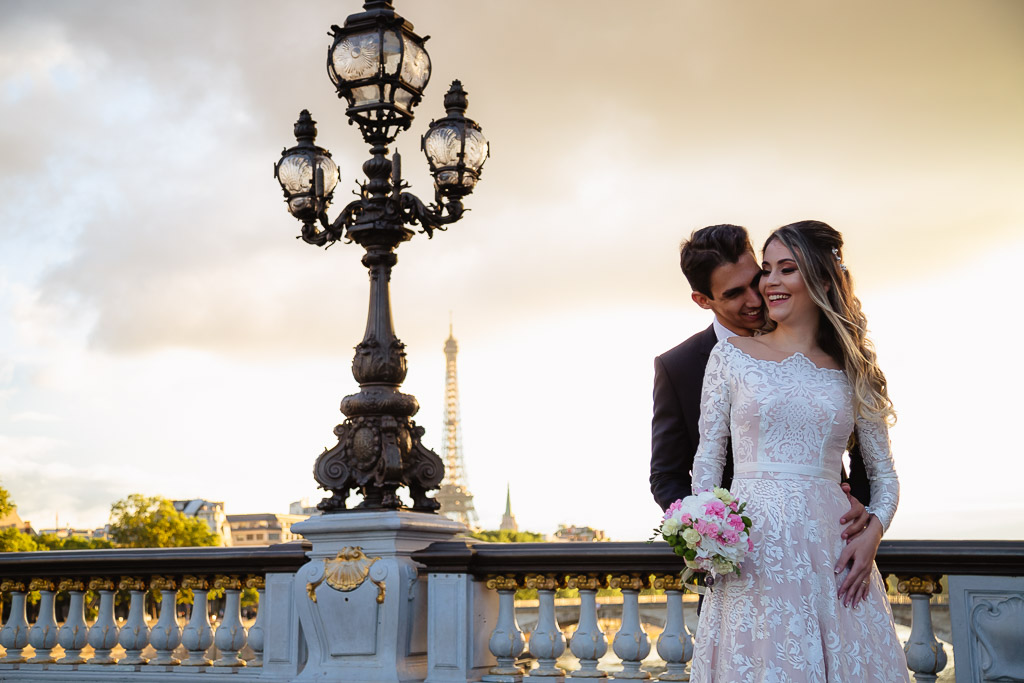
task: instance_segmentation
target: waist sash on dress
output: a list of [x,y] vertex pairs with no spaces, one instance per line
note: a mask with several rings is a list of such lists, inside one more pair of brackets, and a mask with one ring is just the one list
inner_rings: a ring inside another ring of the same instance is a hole
[[734,478],[756,478],[743,475],[752,475],[762,473],[788,473],[829,480],[838,483],[842,482],[840,472],[817,466],[785,463],[765,462],[748,462],[736,464],[734,471]]

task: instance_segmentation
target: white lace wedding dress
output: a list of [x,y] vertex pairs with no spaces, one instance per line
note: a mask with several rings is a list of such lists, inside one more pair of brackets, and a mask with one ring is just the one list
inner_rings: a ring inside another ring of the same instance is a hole
[[[720,485],[731,430],[735,477],[730,491],[747,504],[746,515],[752,519],[752,550],[741,565],[741,576],[721,577],[706,594],[699,620],[691,680],[695,682],[736,683],[889,683],[909,680],[905,656],[895,632],[884,582],[876,567],[872,570],[868,597],[855,608],[842,605],[837,592],[847,572],[833,573],[844,544],[839,520],[850,506],[839,485],[842,456],[855,425],[850,386],[843,371],[821,368],[799,352],[780,362],[755,359],[725,339],[712,350],[704,378],[699,446],[692,469],[694,490]],[[897,506],[899,491],[885,425],[857,418],[856,429],[871,487],[871,511],[887,529]]]

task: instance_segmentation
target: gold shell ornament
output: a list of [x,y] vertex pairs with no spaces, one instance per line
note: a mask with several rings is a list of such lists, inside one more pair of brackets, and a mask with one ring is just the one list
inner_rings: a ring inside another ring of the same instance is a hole
[[[324,567],[323,576],[315,582],[307,583],[307,593],[312,601],[316,602],[315,590],[322,583],[326,582],[329,587],[340,592],[350,592],[359,587],[369,576],[370,568],[380,557],[369,558],[363,553],[362,547],[344,547],[334,559],[324,559]],[[386,592],[385,583],[371,578],[371,582],[377,586],[378,590],[376,602],[381,605],[384,601]]]

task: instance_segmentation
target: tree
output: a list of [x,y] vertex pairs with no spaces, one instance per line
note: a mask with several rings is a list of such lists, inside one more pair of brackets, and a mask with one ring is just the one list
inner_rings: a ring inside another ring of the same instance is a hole
[[218,538],[203,520],[187,516],[175,509],[171,501],[158,496],[148,497],[141,494],[131,494],[126,498],[115,502],[111,509],[110,538],[118,545],[124,547],[162,547],[213,546],[218,545]]
[[15,503],[10,499],[10,494],[4,487],[0,486],[0,517],[6,516],[15,509]]
[[506,530],[484,530],[473,532],[469,535],[478,540],[490,542],[512,543],[527,542],[543,542],[546,540],[543,534],[526,531],[515,531],[504,529]]
[[96,538],[88,538],[81,536],[71,536],[61,537],[54,534],[40,534],[34,539],[40,550],[68,550],[91,549],[105,549],[114,547],[112,542],[106,539]]
[[38,546],[32,536],[23,532],[13,527],[9,527],[4,529],[0,530],[0,552],[22,552],[39,550]]

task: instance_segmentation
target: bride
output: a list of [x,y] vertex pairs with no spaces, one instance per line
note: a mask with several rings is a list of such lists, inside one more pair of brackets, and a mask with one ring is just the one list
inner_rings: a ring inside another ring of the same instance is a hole
[[[704,378],[699,446],[693,466],[694,491],[719,486],[731,432],[735,473],[731,493],[748,504],[745,512],[753,521],[753,548],[741,566],[741,575],[721,577],[708,592],[699,618],[699,637],[692,665],[692,681],[791,683],[910,682],[905,657],[895,632],[884,581],[873,562],[878,545],[895,512],[900,491],[888,443],[888,425],[895,419],[885,380],[865,333],[866,322],[842,257],[842,235],[823,222],[805,221],[778,228],[765,242],[760,288],[773,329],[760,337],[733,337],[719,342],[711,354]],[[841,460],[852,433],[860,444],[871,485],[870,520],[864,532],[847,546],[837,522],[849,505],[840,485]]]

